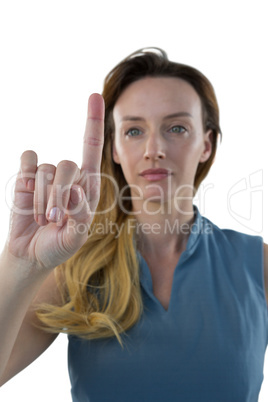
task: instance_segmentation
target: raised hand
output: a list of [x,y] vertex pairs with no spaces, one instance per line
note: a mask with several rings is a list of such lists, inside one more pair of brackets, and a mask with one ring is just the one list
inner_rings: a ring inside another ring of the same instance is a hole
[[6,249],[9,254],[16,258],[29,262],[29,268],[50,269],[55,267],[69,258],[84,244],[88,236],[88,230],[93,218],[100,197],[100,170],[104,137],[104,101],[100,94],[92,94],[88,102],[88,113],[84,138],[83,159],[81,169],[74,163],[70,161],[61,161],[56,167],[49,164],[38,165],[37,156],[33,151],[25,151],[21,158],[21,169],[17,178],[15,190],[14,205],[11,217],[10,232]]

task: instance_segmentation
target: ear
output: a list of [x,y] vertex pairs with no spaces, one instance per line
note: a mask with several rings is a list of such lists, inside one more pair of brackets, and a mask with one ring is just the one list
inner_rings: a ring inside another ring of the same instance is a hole
[[212,150],[213,130],[208,130],[204,135],[204,149],[201,155],[200,160],[199,162],[202,163],[206,162],[209,158],[211,154]]
[[118,164],[120,164],[120,160],[118,155],[115,143],[115,141],[113,141],[112,148],[112,153],[113,161]]

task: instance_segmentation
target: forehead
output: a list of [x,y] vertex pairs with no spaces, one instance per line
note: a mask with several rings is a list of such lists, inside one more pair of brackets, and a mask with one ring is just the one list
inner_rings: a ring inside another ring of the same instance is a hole
[[181,79],[173,77],[147,77],[132,83],[125,89],[116,102],[114,109],[114,116],[115,120],[120,119],[125,115],[152,116],[155,114],[164,116],[172,113],[183,112],[188,112],[194,117],[199,118],[201,115],[201,102],[199,96],[193,87],[187,82]]

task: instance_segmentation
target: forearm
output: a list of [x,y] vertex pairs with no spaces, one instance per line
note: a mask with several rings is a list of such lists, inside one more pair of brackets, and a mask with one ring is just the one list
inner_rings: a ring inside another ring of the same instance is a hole
[[31,275],[30,273],[32,270],[25,266],[27,264],[18,259],[8,258],[4,252],[0,258],[0,380],[7,364],[21,326],[24,318],[31,303],[43,282],[49,273],[49,271],[46,273],[42,272]]

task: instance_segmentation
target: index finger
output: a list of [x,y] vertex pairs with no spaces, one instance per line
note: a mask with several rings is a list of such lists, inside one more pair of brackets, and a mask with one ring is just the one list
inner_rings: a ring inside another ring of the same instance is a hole
[[100,94],[94,93],[89,97],[88,104],[88,108],[86,125],[84,137],[83,157],[82,161],[82,165],[81,169],[85,171],[95,173],[100,171],[101,161],[104,139],[104,100]]

